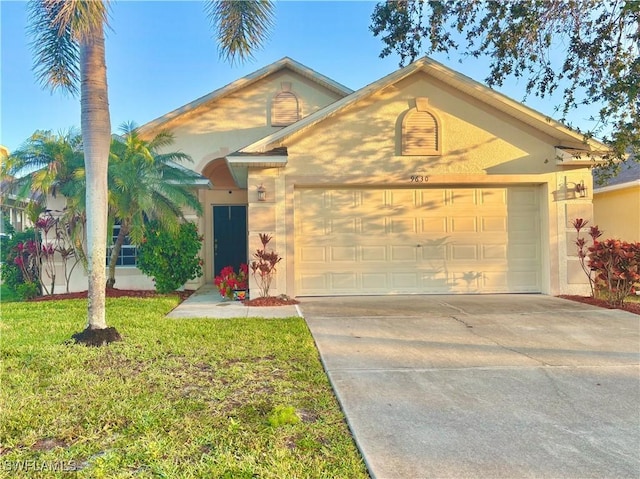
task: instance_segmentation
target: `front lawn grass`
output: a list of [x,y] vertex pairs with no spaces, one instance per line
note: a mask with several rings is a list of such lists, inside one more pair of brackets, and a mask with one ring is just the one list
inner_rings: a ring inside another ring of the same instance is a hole
[[4,284],[0,284],[0,302],[4,303],[5,302],[19,301],[21,299],[18,294],[17,294],[6,285]]
[[[0,473],[11,477],[144,478],[364,478],[368,476],[321,365],[312,339],[303,319],[164,319],[165,314],[178,304],[175,296],[149,299],[107,299],[107,322],[118,329],[124,340],[101,348],[90,348],[65,341],[84,327],[87,300],[76,300],[3,304],[0,325],[0,359],[2,363],[0,390]],[[75,469],[71,474],[60,469]]]

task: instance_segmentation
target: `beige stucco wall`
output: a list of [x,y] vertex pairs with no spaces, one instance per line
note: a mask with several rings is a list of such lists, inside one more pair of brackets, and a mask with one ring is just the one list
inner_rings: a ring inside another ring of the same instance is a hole
[[[370,97],[362,100],[348,110],[325,120],[319,125],[286,141],[291,159],[286,169],[287,175],[333,176],[366,182],[373,181],[406,181],[411,174],[536,174],[555,171],[555,141],[522,124],[515,125],[513,120],[468,97],[460,98],[445,85],[431,80],[423,73],[416,78],[409,78]],[[403,114],[415,106],[415,97],[427,97],[434,113],[439,117],[442,134],[442,155],[438,157],[401,156],[399,151],[400,123]]]
[[[558,141],[420,73],[359,101],[354,105],[289,138],[280,146],[288,147],[289,157],[287,167],[281,170],[274,169],[276,191],[272,200],[275,222],[271,230],[275,232],[285,268],[280,268],[277,293],[295,295],[294,268],[294,222],[293,191],[300,186],[330,186],[345,185],[379,187],[435,187],[447,185],[498,185],[537,184],[541,193],[540,218],[544,223],[540,240],[543,250],[543,292],[549,294],[581,294],[585,292],[586,280],[578,283],[573,274],[573,253],[567,245],[571,215],[579,214],[592,218],[590,198],[576,198],[572,191],[575,184],[583,180],[591,192],[591,177],[587,168],[563,171],[555,163],[555,147]],[[442,154],[436,157],[400,156],[401,117],[413,106],[415,97],[427,97],[432,110],[439,119],[442,133]],[[265,181],[265,170],[249,172],[249,189]],[[418,185],[409,181],[412,175],[428,176],[429,182]],[[250,203],[249,224],[260,209]]]
[[604,233],[604,237],[619,239],[630,242],[640,242],[640,182],[637,182],[629,187],[618,189],[613,189],[594,193],[594,221]]
[[[174,151],[179,150],[192,156],[193,162],[186,165],[200,174],[213,161],[234,152],[251,143],[281,129],[270,126],[272,98],[280,91],[283,82],[291,83],[291,90],[298,97],[301,116],[306,116],[339,99],[339,95],[303,76],[285,68],[270,76],[198,108],[168,123],[165,127],[172,131],[177,141],[168,148]],[[243,191],[235,186],[220,185],[216,178],[210,178],[213,185],[213,190],[200,190],[199,194],[204,214],[199,220],[199,228],[205,239],[201,253],[204,262],[202,279],[188,284],[187,288],[213,282],[213,205],[248,205],[248,194],[255,201],[256,186]],[[250,252],[256,249],[250,232]],[[262,215],[253,214],[255,218],[262,218]]]
[[200,173],[210,161],[227,155],[282,128],[270,126],[270,108],[272,98],[280,91],[282,82],[291,82],[291,90],[298,97],[300,112],[303,118],[340,98],[337,94],[290,70],[285,69],[235,92],[200,107],[168,123],[165,127],[173,132],[177,141],[169,148],[185,152],[192,157],[194,163],[184,165]]

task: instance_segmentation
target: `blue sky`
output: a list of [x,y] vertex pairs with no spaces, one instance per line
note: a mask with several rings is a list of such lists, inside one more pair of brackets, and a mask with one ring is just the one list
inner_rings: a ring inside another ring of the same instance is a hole
[[[220,59],[200,1],[131,1],[121,0],[112,2],[111,18],[106,47],[112,128],[115,132],[122,123],[131,121],[141,125],[269,64],[287,56],[352,89],[356,90],[396,70],[399,62],[398,57],[378,58],[383,43],[369,31],[370,19],[375,3],[367,1],[338,2],[334,1],[276,2],[276,25],[264,49],[256,53],[254,60],[240,65],[230,65]],[[43,129],[57,132],[80,126],[79,99],[59,92],[52,93],[36,83],[32,69],[32,59],[26,29],[26,2],[1,0],[0,4],[1,50],[0,143],[13,151],[36,130]],[[483,80],[488,71],[486,61],[468,59],[460,64],[458,56],[433,56],[436,60],[479,81]],[[524,82],[511,81],[499,91],[519,101],[524,98]],[[553,116],[553,102],[533,98],[526,104],[545,114]],[[583,121],[574,116],[571,121],[579,126]]]

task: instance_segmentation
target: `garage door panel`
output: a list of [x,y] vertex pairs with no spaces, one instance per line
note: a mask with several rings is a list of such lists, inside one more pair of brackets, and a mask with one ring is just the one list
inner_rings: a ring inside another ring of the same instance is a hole
[[478,260],[477,245],[473,244],[452,244],[449,249],[450,251],[450,257],[452,261],[457,261]]
[[298,277],[299,284],[299,288],[303,291],[308,291],[308,294],[322,294],[323,291],[326,292],[329,290],[329,282],[328,284],[329,276],[323,273],[308,274],[303,272]]
[[507,195],[505,189],[500,189],[492,188],[490,189],[480,189],[479,197],[480,199],[480,203],[484,205],[507,205]]
[[431,293],[533,292],[539,292],[541,281],[540,266],[541,258],[538,189],[534,187],[466,188],[359,190],[295,190],[295,274],[297,295],[344,294]]
[[334,246],[330,248],[331,254],[331,260],[341,262],[349,262],[351,263],[357,261],[356,246]]
[[347,217],[345,218],[332,218],[329,222],[330,226],[326,234],[358,234],[357,223],[357,219],[354,217]]
[[303,263],[319,262],[324,264],[326,261],[326,251],[325,247],[313,246],[299,246],[299,255]]
[[384,217],[365,217],[360,219],[360,230],[363,235],[371,235],[386,234],[386,222]]
[[331,279],[331,284],[334,289],[341,290],[354,290],[358,289],[357,276],[355,273],[331,273],[330,277]]
[[506,245],[502,244],[483,244],[481,247],[482,254],[480,258],[490,260],[507,260],[508,255]]
[[391,261],[393,262],[410,261],[415,263],[417,259],[417,254],[416,247],[412,245],[403,246],[393,245],[390,247],[391,257]]
[[479,278],[480,284],[479,288],[483,290],[489,289],[498,292],[507,291],[508,285],[508,273],[504,272],[490,272],[484,274]]
[[333,211],[337,211],[348,210],[356,207],[360,196],[359,192],[355,190],[330,190],[329,195],[329,203]]
[[407,289],[413,289],[418,287],[419,283],[419,274],[416,272],[406,272],[402,273],[390,273],[391,284],[391,288],[394,290],[403,291]]
[[398,190],[387,190],[387,200],[388,204],[394,207],[405,208],[410,208],[415,207],[416,203],[416,190],[404,190],[400,189]]
[[532,210],[536,209],[537,203],[538,193],[537,189],[533,187],[527,188],[514,188],[509,191],[509,202]]
[[417,233],[416,222],[414,218],[394,218],[389,219],[390,226],[389,231],[391,234],[410,233]]
[[522,261],[529,262],[535,260],[539,256],[537,253],[537,246],[532,244],[530,245],[513,245],[508,247],[508,257],[515,265],[517,261]]
[[458,216],[450,218],[451,230],[452,233],[475,233],[478,231],[477,226],[477,218],[468,216]]
[[417,203],[420,207],[427,208],[435,212],[445,207],[447,197],[446,190],[418,190],[418,199]]
[[383,291],[387,288],[387,277],[386,273],[377,273],[362,273],[361,277],[362,285],[362,289],[368,291],[380,290]]
[[444,216],[436,216],[432,217],[428,217],[420,218],[420,230],[419,228],[420,233],[428,234],[447,233],[447,218]]
[[454,189],[450,190],[450,203],[454,206],[464,206],[475,205],[477,201],[476,189],[465,189],[462,188],[458,189]]
[[387,262],[387,246],[363,246],[361,249],[361,258],[363,262]]
[[503,233],[507,231],[507,220],[506,216],[494,217],[489,217],[485,216],[481,218],[481,232],[494,232]]

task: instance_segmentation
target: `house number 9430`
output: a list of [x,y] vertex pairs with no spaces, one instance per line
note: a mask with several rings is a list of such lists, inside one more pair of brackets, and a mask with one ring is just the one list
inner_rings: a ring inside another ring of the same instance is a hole
[[428,176],[422,175],[411,175],[410,178],[410,182],[419,183],[428,182],[429,178]]

